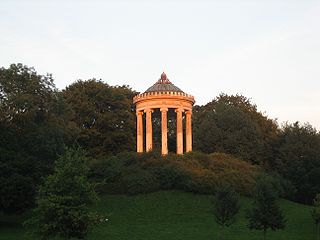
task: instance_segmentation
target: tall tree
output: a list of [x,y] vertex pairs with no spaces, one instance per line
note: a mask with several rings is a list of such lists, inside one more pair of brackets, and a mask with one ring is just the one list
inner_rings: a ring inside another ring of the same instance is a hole
[[90,211],[89,206],[96,202],[97,197],[92,186],[88,181],[87,176],[88,174],[87,159],[81,149],[69,149],[55,163],[54,173],[46,178],[45,182],[40,188],[37,199],[37,207],[34,209],[32,218],[25,223],[28,228],[30,228],[32,233],[38,236],[42,239],[46,239],[58,236],[67,239],[75,238],[80,239],[85,238],[94,225],[98,223],[100,217],[95,213]]
[[51,74],[40,75],[32,68],[19,64],[13,64],[8,68],[0,68],[0,128],[1,132],[0,141],[0,169],[2,181],[0,181],[0,188],[3,194],[0,194],[0,211],[11,212],[19,212],[28,207],[32,206],[36,186],[41,178],[49,173],[52,169],[53,163],[57,156],[63,152],[65,143],[71,134],[66,134],[62,114],[57,113],[57,94]]
[[80,80],[69,86],[63,92],[63,96],[66,102],[73,111],[73,116],[71,120],[76,125],[79,130],[78,141],[91,155],[98,156],[116,153],[123,151],[135,149],[135,114],[132,99],[136,93],[126,86],[111,86],[99,80],[92,79],[85,81]]
[[317,240],[319,240],[320,238],[320,194],[319,195],[318,193],[313,201],[313,205],[314,207],[311,212],[312,217],[316,225],[317,229]]
[[299,201],[299,202],[311,204],[314,196],[320,192],[320,135],[315,128],[314,128],[309,124],[301,124],[297,122],[292,124],[285,124],[282,128],[277,141],[274,142],[275,156],[275,160],[273,166],[274,170],[278,171],[282,176],[290,181],[296,189],[296,192],[293,200]]
[[223,239],[224,235],[224,227],[228,227],[234,223],[236,214],[238,213],[240,208],[238,195],[232,187],[228,185],[223,185],[219,186],[213,199],[214,211],[214,213],[215,219],[217,223],[221,228],[221,239]]
[[249,229],[263,230],[263,236],[266,240],[266,235],[268,228],[274,231],[278,229],[283,229],[285,226],[285,222],[283,214],[280,208],[277,203],[278,193],[272,178],[268,176],[262,175],[258,180],[256,184],[253,196],[253,208],[247,211],[247,218],[249,222]]
[[43,121],[52,106],[52,102],[54,99],[55,86],[51,74],[44,75],[40,75],[32,68],[30,68],[21,64],[13,64],[7,69],[2,67],[0,70],[0,121],[12,122],[22,124],[28,124],[30,120],[38,122]]
[[231,95],[221,94],[216,98],[204,106],[194,106],[194,141],[195,149],[208,153],[215,152],[224,152],[232,154],[255,163],[268,165],[269,160],[272,159],[272,153],[271,143],[277,135],[278,129],[276,123],[261,113],[257,111],[257,107],[247,98],[241,95]]

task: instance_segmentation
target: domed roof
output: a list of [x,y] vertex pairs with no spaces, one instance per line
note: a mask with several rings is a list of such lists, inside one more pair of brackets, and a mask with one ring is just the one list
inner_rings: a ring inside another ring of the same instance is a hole
[[163,91],[174,92],[183,92],[182,90],[170,82],[165,73],[163,72],[161,75],[160,79],[153,85],[146,90],[145,93],[150,92],[159,92]]

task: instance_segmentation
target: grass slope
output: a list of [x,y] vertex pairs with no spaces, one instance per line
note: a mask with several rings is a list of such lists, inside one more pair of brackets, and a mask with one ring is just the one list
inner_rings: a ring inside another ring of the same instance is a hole
[[[103,196],[97,207],[99,213],[107,214],[109,220],[98,227],[95,230],[89,237],[90,240],[101,239],[123,240],[125,239],[136,240],[182,240],[195,239],[199,240],[218,239],[219,231],[212,214],[212,207],[210,203],[209,196],[172,191],[163,191],[150,194],[144,194],[135,196],[115,195]],[[271,231],[267,233],[267,239],[288,240],[309,240],[316,239],[315,230],[315,226],[312,222],[310,215],[310,207],[284,200],[281,200],[280,204],[285,214],[287,221],[285,230],[281,230],[276,232]],[[250,208],[251,200],[247,198],[241,198],[241,211],[235,224],[225,231],[225,239],[240,240],[249,240],[262,239],[262,232],[258,231],[251,231],[246,228],[245,209]],[[0,240],[33,239],[25,235],[17,218],[6,219],[2,215],[0,225]],[[3,224],[5,219],[7,223]]]

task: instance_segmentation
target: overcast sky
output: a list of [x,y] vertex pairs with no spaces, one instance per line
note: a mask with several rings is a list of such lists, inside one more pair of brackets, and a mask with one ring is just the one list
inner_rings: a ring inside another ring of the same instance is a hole
[[186,92],[194,95],[198,104],[204,104],[210,101],[220,93],[234,94],[239,93],[251,99],[262,112],[281,123],[285,121],[294,122],[308,122],[320,131],[320,1],[304,0],[254,0],[250,1],[230,0],[180,0],[110,1],[58,0],[52,1],[0,0],[0,66],[8,67],[12,63],[20,62],[36,69],[41,74],[52,73],[57,87],[61,89],[79,79],[99,78],[111,85],[128,85],[138,92],[144,91],[158,80],[162,71],[166,72],[169,79],[176,85]]

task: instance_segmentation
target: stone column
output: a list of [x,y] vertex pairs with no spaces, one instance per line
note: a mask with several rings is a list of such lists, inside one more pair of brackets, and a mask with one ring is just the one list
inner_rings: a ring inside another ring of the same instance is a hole
[[153,110],[151,109],[147,109],[145,110],[146,114],[146,150],[147,152],[152,150],[153,143],[152,142],[152,114]]
[[167,134],[168,130],[167,125],[167,116],[168,108],[160,108],[161,114],[161,120],[162,142],[162,155],[167,155],[168,153],[168,149]]
[[183,109],[178,108],[178,109],[175,110],[177,118],[176,119],[177,128],[176,133],[176,138],[177,154],[183,154],[183,130],[182,117]]
[[143,137],[144,139],[143,134],[143,112],[141,111],[136,111],[137,121],[137,152],[139,153],[143,152]]
[[192,151],[192,111],[190,110],[189,109],[186,113],[186,152],[188,152]]

